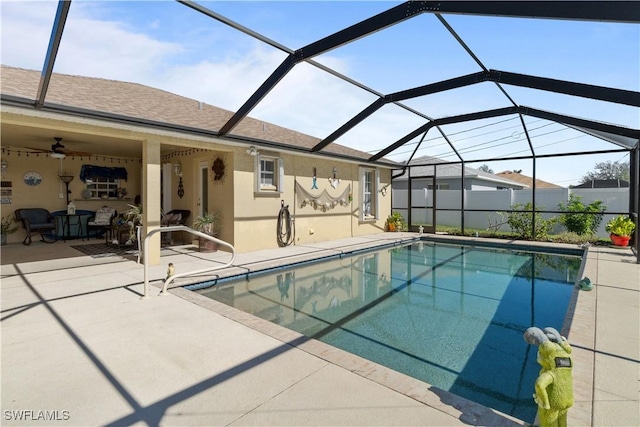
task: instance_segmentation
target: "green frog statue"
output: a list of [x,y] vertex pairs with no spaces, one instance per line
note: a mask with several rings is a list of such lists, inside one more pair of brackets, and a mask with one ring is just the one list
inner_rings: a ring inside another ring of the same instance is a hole
[[554,328],[548,327],[543,330],[536,327],[529,327],[524,334],[524,338],[527,343],[538,346],[537,361],[541,368],[539,375],[535,383],[534,399],[538,406],[537,417],[541,427],[566,427],[568,409],[574,404],[571,347],[566,339],[559,334]]

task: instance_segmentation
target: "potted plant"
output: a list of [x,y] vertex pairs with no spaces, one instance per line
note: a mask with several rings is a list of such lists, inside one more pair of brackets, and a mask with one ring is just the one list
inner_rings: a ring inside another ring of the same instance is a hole
[[634,222],[628,217],[624,215],[620,215],[610,220],[606,225],[605,229],[610,235],[612,243],[617,246],[628,246],[631,235],[635,228]]
[[387,231],[393,232],[398,231],[402,231],[406,230],[406,223],[402,215],[397,212],[395,212],[388,216],[386,223],[386,227]]
[[[193,228],[199,231],[217,238],[220,227],[220,222],[222,218],[221,214],[218,212],[205,212],[193,220]],[[199,237],[199,250],[202,252],[212,252],[216,251],[218,247],[217,243],[207,239]]]
[[6,245],[7,239],[7,235],[15,232],[19,228],[16,224],[15,218],[12,216],[4,216],[1,218],[0,237],[0,245]]
[[130,208],[124,212],[123,211],[123,216],[129,228],[129,235],[126,244],[133,244],[137,239],[137,234],[138,228],[142,226],[143,215],[142,206],[138,205],[134,205],[128,204]]

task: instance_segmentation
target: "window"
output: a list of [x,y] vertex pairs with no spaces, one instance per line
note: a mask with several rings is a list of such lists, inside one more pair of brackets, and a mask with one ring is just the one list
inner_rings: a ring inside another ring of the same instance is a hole
[[[439,190],[447,190],[450,188],[450,184],[448,183],[440,183],[436,184],[436,189]],[[430,190],[431,190],[434,188],[432,184],[428,184],[427,188]]]
[[378,196],[377,198],[379,183],[379,172],[374,169],[366,169],[362,168],[360,175],[361,197],[361,220],[367,221],[368,220],[374,220],[378,218]]
[[259,193],[281,193],[284,179],[284,169],[282,159],[277,157],[258,155],[256,158],[256,191]]
[[83,197],[90,199],[110,198],[114,198],[118,197],[118,190],[120,187],[120,180],[111,178],[91,178],[86,180],[86,189],[83,195]]

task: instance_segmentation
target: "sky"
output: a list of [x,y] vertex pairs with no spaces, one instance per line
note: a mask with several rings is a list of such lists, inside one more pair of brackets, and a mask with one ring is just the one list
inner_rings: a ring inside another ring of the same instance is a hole
[[[285,58],[286,53],[173,1],[73,1],[53,72],[134,82],[162,89],[235,112]],[[486,68],[636,91],[640,91],[640,25],[633,24],[447,15],[442,16]],[[383,95],[480,71],[480,67],[433,14],[424,14],[325,53],[313,59]],[[327,136],[376,99],[375,95],[333,76],[306,62],[296,65],[250,113],[252,117],[322,138]],[[377,1],[269,2],[231,1],[199,3],[210,9],[290,49],[295,50],[400,3]],[[532,161],[481,161],[488,158],[529,155],[530,149],[518,116],[507,116],[442,127],[458,152],[475,168],[485,163],[495,172],[520,168],[525,175],[533,176]],[[42,70],[57,2],[1,0],[1,62],[5,65]],[[640,115],[637,108],[512,86],[501,86],[518,105],[640,129]],[[425,123],[428,119],[389,103],[336,142],[374,154]],[[512,105],[496,84],[487,82],[402,102],[433,119]],[[536,154],[616,148],[610,144],[555,123],[524,116]],[[629,161],[624,153],[537,160],[536,177],[565,186],[575,184],[600,161]],[[453,161],[459,159],[435,128],[430,130],[415,156],[430,155]],[[387,156],[390,160],[406,161],[421,137]]]

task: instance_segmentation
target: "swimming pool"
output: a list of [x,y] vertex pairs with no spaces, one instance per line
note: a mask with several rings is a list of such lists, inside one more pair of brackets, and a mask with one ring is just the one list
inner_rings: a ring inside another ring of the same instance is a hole
[[528,422],[534,421],[536,407],[532,399],[533,385],[539,370],[536,360],[537,348],[525,344],[522,335],[528,326],[551,327],[561,330],[581,260],[578,256],[423,242],[416,243],[348,256],[253,276],[233,281],[224,281],[199,293],[408,375]]

